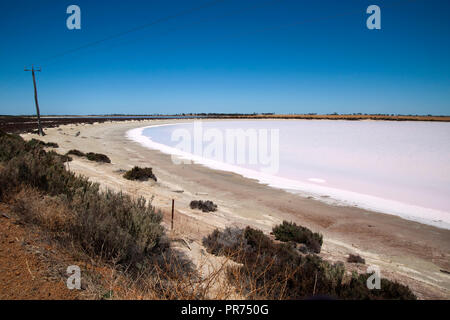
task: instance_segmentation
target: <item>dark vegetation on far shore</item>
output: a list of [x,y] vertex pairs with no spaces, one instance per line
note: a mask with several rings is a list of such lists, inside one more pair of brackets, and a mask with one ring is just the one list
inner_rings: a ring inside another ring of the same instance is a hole
[[135,166],[130,170],[126,172],[123,176],[126,179],[131,180],[146,181],[149,179],[153,179],[151,180],[157,181],[157,179],[152,170],[153,169],[148,167],[144,168],[141,168],[137,166]]
[[[59,125],[80,124],[88,124],[101,123],[109,121],[116,121],[118,122],[123,121],[136,120],[136,118],[128,117],[109,117],[107,116],[103,117],[69,116],[41,117],[41,123],[43,128],[53,128],[61,126]],[[8,133],[38,133],[36,116],[0,116],[0,129]],[[153,118],[151,117],[142,117],[141,120]]]
[[217,210],[217,205],[212,202],[213,201],[207,200],[206,201],[200,200],[194,200],[190,202],[190,208],[193,209],[198,209],[203,211],[201,212],[213,212]]
[[[210,118],[217,119],[302,119],[311,120],[315,119],[338,120],[374,120],[397,121],[431,121],[450,122],[450,116],[416,115],[384,114],[365,114],[361,113],[345,114],[340,114],[336,113],[330,114],[318,114],[314,113],[302,114],[290,114],[256,113],[248,114],[234,113],[184,113],[172,115],[119,115],[77,116],[70,115],[64,116],[49,116],[41,117],[42,128],[53,128],[61,125],[76,124],[91,124],[112,121],[116,122],[134,120],[143,120],[152,119],[156,120],[179,119],[206,119]],[[37,133],[37,124],[35,116],[10,116],[2,115],[0,118],[0,128],[4,131],[10,133]]]
[[306,299],[319,295],[335,299],[417,299],[409,288],[398,283],[385,279],[381,279],[381,290],[371,290],[367,288],[366,282],[371,274],[359,274],[353,273],[350,277],[346,275],[344,264],[340,262],[331,264],[314,254],[303,254],[290,243],[276,243],[261,231],[248,227],[244,229],[234,228],[227,228],[223,231],[216,230],[211,234],[203,239],[203,244],[210,253],[220,256],[225,256],[242,265],[228,268],[228,279],[241,291],[246,293],[248,298],[257,299],[265,298],[270,299]]
[[[20,136],[0,132],[0,201],[8,205],[23,224],[39,228],[48,238],[66,248],[70,249],[76,260],[96,265],[107,266],[114,277],[114,283],[122,283],[122,290],[128,291],[128,297],[144,296],[154,299],[207,299],[209,286],[215,278],[202,279],[190,261],[179,252],[174,252],[170,247],[170,241],[161,225],[162,214],[144,198],[135,199],[121,192],[101,191],[98,184],[65,169],[64,162],[66,158],[53,151],[46,151],[40,143],[24,141]],[[365,284],[370,274],[354,274],[347,276],[342,262],[332,264],[313,254],[303,254],[295,242],[310,243],[313,238],[321,243],[322,238],[308,229],[287,222],[273,228],[281,242],[276,242],[259,230],[248,227],[244,229],[228,228],[223,231],[216,230],[202,240],[208,252],[220,256],[225,256],[239,264],[225,266],[227,285],[246,299],[302,299],[318,295],[341,299],[416,299],[410,288],[382,278],[380,290],[369,290]],[[102,287],[98,291],[104,293],[107,287],[98,276],[84,277],[82,281],[91,281],[89,286]]]

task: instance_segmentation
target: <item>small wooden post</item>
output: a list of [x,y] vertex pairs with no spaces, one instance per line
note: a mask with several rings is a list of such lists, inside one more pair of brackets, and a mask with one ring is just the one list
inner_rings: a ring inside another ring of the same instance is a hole
[[317,271],[315,274],[315,279],[313,291],[313,297],[315,295],[317,280]]
[[172,208],[171,223],[171,230],[173,230],[174,214],[174,199],[172,199]]

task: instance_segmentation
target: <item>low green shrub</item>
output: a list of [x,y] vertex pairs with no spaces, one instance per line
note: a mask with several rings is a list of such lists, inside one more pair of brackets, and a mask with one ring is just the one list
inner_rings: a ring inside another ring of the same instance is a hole
[[51,142],[47,142],[45,145],[46,147],[59,148],[59,145],[57,143]]
[[[228,235],[221,235],[221,231],[216,231],[209,237],[204,238],[203,243],[210,253],[227,256],[231,259],[241,264],[243,266],[231,268],[228,273],[230,281],[246,293],[249,298],[258,299],[262,298],[275,299],[302,299],[317,294],[322,294],[336,297],[344,272],[341,264],[331,265],[314,255],[301,256],[294,247],[286,243],[276,243],[261,231],[248,227],[243,230],[224,231]],[[236,240],[229,239],[232,235],[236,236]],[[240,248],[234,253],[233,248]],[[228,241],[223,241],[224,237]]]
[[217,211],[217,205],[212,202],[213,201],[208,200],[204,201],[200,200],[193,200],[192,202],[191,200],[190,207],[192,209],[198,209],[203,211],[204,212],[212,212]]
[[86,154],[76,149],[72,149],[70,150],[65,154],[68,155],[74,155],[80,157],[85,157],[86,155]]
[[365,264],[365,258],[364,260],[361,256],[357,255],[349,254],[349,256],[347,260],[347,262],[352,263],[358,263]]
[[106,155],[97,153],[90,152],[86,154],[86,158],[91,161],[106,163],[111,163],[111,160]]
[[314,233],[310,230],[302,226],[299,226],[294,223],[283,221],[283,223],[274,227],[273,229],[273,233],[276,239],[281,241],[286,242],[292,241],[298,243],[305,244],[311,252],[316,253],[320,253],[323,242],[323,236],[318,233]]
[[164,233],[164,229],[160,224],[162,217],[144,198],[133,200],[127,195],[110,191],[99,193],[95,187],[90,189],[77,191],[71,204],[71,209],[77,213],[77,218],[71,230],[74,239],[87,251],[92,254],[100,254],[108,259],[116,260],[118,264],[129,264],[133,266],[143,263],[144,258],[157,250],[160,240]]
[[32,138],[28,143],[33,146],[34,145],[38,145],[44,147],[48,147],[57,148],[59,147],[57,143],[51,142],[44,142],[40,140]]
[[89,160],[91,161],[107,163],[111,163],[111,160],[106,155],[97,153],[89,152],[90,153],[85,153],[79,150],[75,149],[71,149],[65,154],[68,155],[74,155],[80,157],[85,157]]
[[132,180],[147,181],[148,179],[152,179],[157,182],[157,180],[156,176],[152,173],[152,168],[142,168],[135,166],[135,167],[125,173],[123,176],[125,179]]
[[65,194],[70,200],[78,188],[86,189],[93,185],[85,178],[78,177],[66,170],[64,166],[65,157],[53,152],[47,152],[41,149],[36,149],[13,158],[6,163],[1,175],[9,182],[9,188],[17,187],[21,184],[36,188],[51,195]]
[[387,300],[385,299],[394,300],[416,300],[417,298],[408,287],[401,284],[395,281],[391,281],[387,279],[381,278],[380,285],[380,289],[367,289],[367,281],[371,274],[360,274],[358,275],[353,275],[351,280],[341,289],[340,296],[342,299],[361,300]]
[[210,234],[203,238],[203,245],[207,248],[210,253],[217,255],[223,255],[228,256],[236,253],[241,251],[245,251],[249,249],[249,245],[247,244],[247,240],[245,239],[243,230],[238,228],[233,228],[227,227],[224,231],[220,231],[216,229]]
[[344,264],[340,262],[331,264],[314,254],[302,255],[289,243],[276,243],[261,231],[248,227],[246,229],[228,228],[223,231],[216,230],[211,234],[203,239],[203,243],[209,252],[216,255],[224,255],[242,265],[228,268],[228,279],[250,299],[303,299],[318,296],[336,299],[416,299],[409,288],[382,278],[382,290],[376,292],[367,288],[365,281],[368,275],[358,275],[346,281]]
[[60,158],[62,162],[69,162],[73,160],[72,157],[71,157],[67,155],[62,155],[58,154],[58,155]]
[[43,148],[40,144],[32,142],[27,142],[23,140],[20,136],[3,132],[0,136],[0,161],[7,161],[13,158],[34,150],[40,150]]

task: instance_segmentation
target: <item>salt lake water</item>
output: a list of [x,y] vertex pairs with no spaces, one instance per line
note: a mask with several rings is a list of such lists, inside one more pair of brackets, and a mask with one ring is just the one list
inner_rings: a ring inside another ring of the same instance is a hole
[[[349,205],[395,215],[443,228],[450,229],[450,123],[439,122],[389,121],[297,120],[245,120],[241,121],[204,121],[200,123],[203,134],[198,135],[199,122],[194,122],[152,126],[130,130],[127,134],[129,138],[149,148],[155,149],[217,169],[235,172],[269,185],[323,201],[339,205]],[[218,160],[216,153],[198,152],[199,148],[203,151],[214,143],[203,136],[208,132],[217,134],[236,129],[253,130],[257,132],[268,130],[269,151],[277,151],[277,170],[271,172],[266,165],[247,163],[232,163]],[[180,139],[176,133],[190,133],[190,143],[194,146],[190,152],[180,149]],[[278,130],[278,145],[275,149],[270,143],[270,137]]]

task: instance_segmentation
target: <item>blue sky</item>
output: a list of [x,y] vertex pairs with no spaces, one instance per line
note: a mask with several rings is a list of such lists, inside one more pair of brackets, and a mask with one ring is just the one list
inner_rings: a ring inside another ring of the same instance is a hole
[[[42,72],[37,73],[39,98],[42,114],[107,114],[118,113],[137,114],[205,112],[346,113],[385,113],[450,115],[450,1],[426,0],[343,0],[339,1],[261,0],[224,0],[182,16],[55,58],[49,57],[209,2],[205,0],[160,0],[156,1],[82,0],[12,0],[0,2],[0,26],[2,37],[0,53],[0,114],[32,114],[34,110],[33,89],[31,75],[22,69],[32,64],[42,66]],[[371,3],[381,7],[382,30],[366,29],[366,9]],[[81,7],[81,30],[67,30],[66,25],[66,9],[71,3]]]

